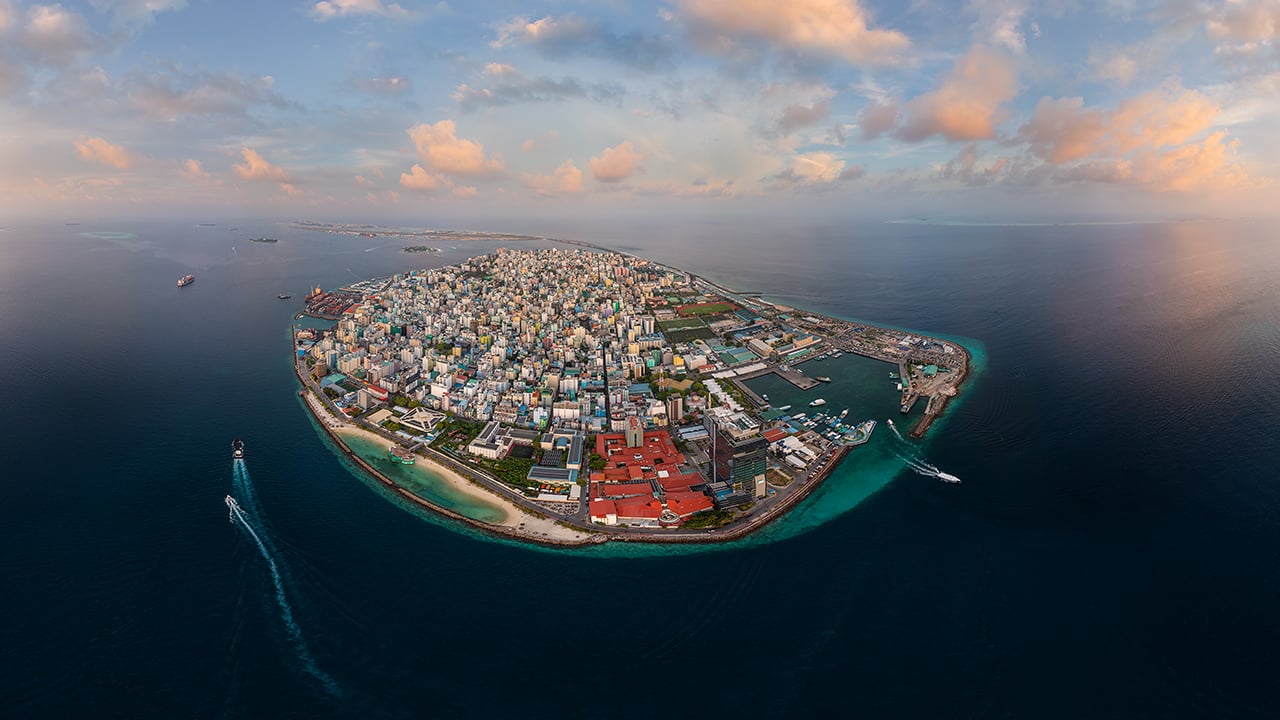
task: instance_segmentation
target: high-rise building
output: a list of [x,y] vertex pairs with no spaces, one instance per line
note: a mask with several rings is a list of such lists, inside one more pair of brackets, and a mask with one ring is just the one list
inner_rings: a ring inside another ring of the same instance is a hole
[[760,499],[766,497],[767,442],[764,438],[757,422],[742,412],[735,412],[724,406],[707,411],[705,424],[712,437],[713,481],[727,483],[733,490],[735,496]]

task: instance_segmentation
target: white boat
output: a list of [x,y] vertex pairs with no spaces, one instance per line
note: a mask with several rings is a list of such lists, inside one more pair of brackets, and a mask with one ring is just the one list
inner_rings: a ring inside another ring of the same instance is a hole
[[844,409],[838,416],[842,419],[847,416],[848,413],[848,409]]
[[940,472],[936,475],[938,479],[948,483],[956,484],[962,481],[957,477],[948,473]]
[[888,421],[887,422],[890,427],[894,427],[895,425],[894,421],[890,418],[886,420]]
[[784,412],[790,410],[793,406],[789,404],[776,408],[780,411]]
[[809,403],[810,407],[816,407],[821,406],[827,404],[824,398],[819,398]]

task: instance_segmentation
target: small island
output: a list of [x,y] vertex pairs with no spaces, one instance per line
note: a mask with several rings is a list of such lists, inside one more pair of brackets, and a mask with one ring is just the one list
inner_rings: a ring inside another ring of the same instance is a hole
[[[398,496],[481,529],[553,546],[607,542],[715,542],[739,538],[786,514],[875,432],[877,420],[826,411],[819,396],[806,412],[775,408],[745,382],[772,373],[807,391],[830,380],[804,374],[801,364],[851,353],[886,362],[900,392],[903,417],[924,397],[928,405],[909,433],[920,438],[970,373],[970,352],[953,341],[825,316],[768,302],[755,293],[735,292],[687,271],[582,243],[571,249],[502,249],[453,266],[376,279],[308,296],[308,314],[337,320],[331,329],[294,328],[295,368],[307,406],[345,453]],[[456,512],[419,490],[423,469],[454,498],[462,498],[473,512]]]
[[430,247],[428,246],[417,245],[413,246],[407,246],[402,248],[402,251],[406,253],[432,253],[439,252],[438,248]]

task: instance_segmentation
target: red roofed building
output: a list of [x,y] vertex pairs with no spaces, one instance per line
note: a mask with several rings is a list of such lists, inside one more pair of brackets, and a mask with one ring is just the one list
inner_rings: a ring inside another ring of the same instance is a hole
[[763,432],[763,437],[767,442],[772,443],[787,437],[788,433],[783,430],[776,428]]
[[[626,433],[603,433],[596,436],[596,453],[606,459],[604,470],[590,475],[590,515],[593,522],[611,525],[619,523],[677,525],[694,513],[713,508],[711,498],[690,489],[705,484],[705,479],[700,473],[681,470],[687,459],[675,446],[670,434],[664,429],[645,431],[636,423],[631,423]],[[655,485],[659,490],[655,498]]]

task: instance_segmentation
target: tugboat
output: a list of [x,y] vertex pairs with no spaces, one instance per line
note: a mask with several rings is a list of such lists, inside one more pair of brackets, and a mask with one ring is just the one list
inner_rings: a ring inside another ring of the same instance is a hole
[[177,287],[184,287],[193,283],[195,279],[193,275],[189,274],[184,276],[177,281]]
[[233,450],[233,459],[244,459],[244,442],[238,438],[234,439],[232,444]]

